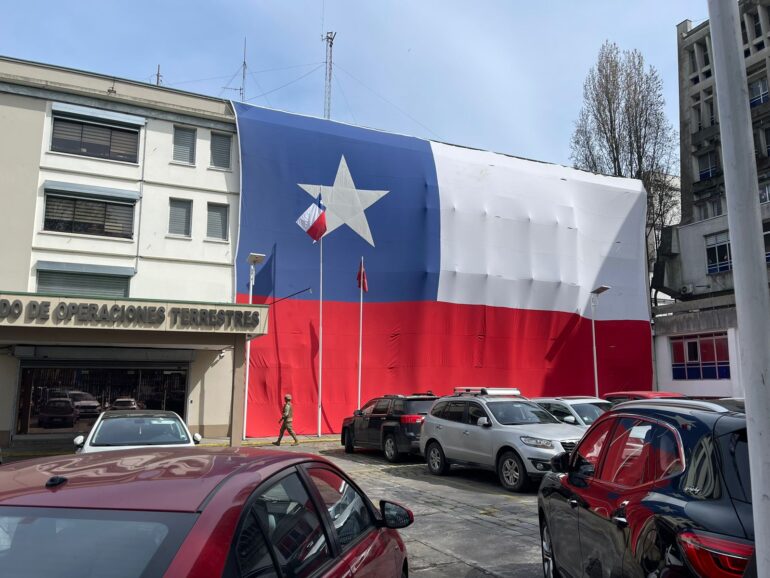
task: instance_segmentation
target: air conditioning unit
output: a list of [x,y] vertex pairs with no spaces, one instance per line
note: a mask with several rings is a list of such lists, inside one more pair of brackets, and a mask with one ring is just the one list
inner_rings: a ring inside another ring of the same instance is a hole
[[694,288],[692,284],[684,284],[680,289],[680,293],[683,295],[689,295],[693,293]]

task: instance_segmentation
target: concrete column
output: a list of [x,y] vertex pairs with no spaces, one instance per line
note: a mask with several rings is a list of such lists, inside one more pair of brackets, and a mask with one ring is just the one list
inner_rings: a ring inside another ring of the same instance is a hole
[[242,436],[244,429],[244,411],[246,387],[245,376],[245,367],[246,337],[243,335],[234,336],[233,351],[232,397],[230,424],[230,447],[240,447],[242,444]]

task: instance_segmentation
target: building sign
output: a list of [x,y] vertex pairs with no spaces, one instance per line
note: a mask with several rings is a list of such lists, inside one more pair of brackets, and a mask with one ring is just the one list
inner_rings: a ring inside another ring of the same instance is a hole
[[267,330],[267,306],[251,306],[247,305],[142,301],[40,296],[33,294],[0,294],[0,326],[79,328],[176,331],[255,334],[265,334]]

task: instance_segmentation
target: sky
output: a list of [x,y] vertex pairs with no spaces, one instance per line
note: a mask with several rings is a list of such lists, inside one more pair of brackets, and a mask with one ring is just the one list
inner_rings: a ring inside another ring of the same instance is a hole
[[569,142],[581,104],[583,82],[605,39],[617,43],[621,49],[638,49],[662,77],[669,120],[678,128],[676,24],[688,18],[696,24],[708,17],[707,0],[549,0],[543,1],[497,0],[133,0],[124,3],[105,0],[1,0],[0,55],[67,67],[152,83],[159,64],[164,86],[238,100],[245,38],[247,70],[245,97],[250,103],[308,115],[324,116],[324,32],[335,31],[331,118],[344,122],[559,164],[571,164]]

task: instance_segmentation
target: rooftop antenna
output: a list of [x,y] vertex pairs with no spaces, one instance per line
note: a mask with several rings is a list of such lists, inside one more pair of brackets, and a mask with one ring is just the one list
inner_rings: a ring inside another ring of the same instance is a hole
[[162,76],[160,72],[160,64],[157,65],[156,81],[156,85],[159,86],[162,84]]
[[246,37],[244,37],[243,59],[242,66],[242,81],[239,93],[241,102],[245,102],[245,84],[247,67],[246,56]]
[[331,96],[332,74],[332,70],[333,66],[332,61],[333,43],[336,36],[336,32],[327,32],[324,38],[326,45],[326,66],[325,89],[324,114],[324,118],[330,119],[331,109]]

